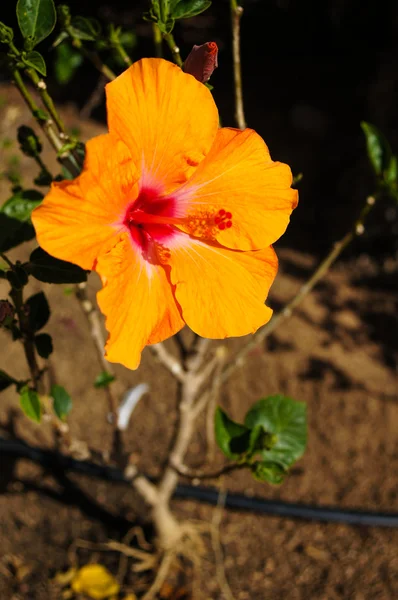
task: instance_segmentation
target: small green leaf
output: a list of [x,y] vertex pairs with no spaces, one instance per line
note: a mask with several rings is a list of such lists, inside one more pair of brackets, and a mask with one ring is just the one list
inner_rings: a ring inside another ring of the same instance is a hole
[[107,371],[103,371],[97,376],[95,380],[94,385],[96,388],[107,387],[115,380],[115,377]]
[[56,47],[56,57],[54,66],[55,68],[55,75],[57,82],[61,85],[66,85],[73,77],[79,67],[83,63],[83,58],[81,54],[73,49],[68,43],[64,43]]
[[251,467],[251,471],[256,480],[265,481],[273,485],[277,485],[282,483],[286,474],[286,470],[278,464],[270,462],[264,461],[256,461]]
[[7,389],[10,385],[19,383],[15,379],[2,370],[0,370],[0,391]]
[[41,74],[42,76],[46,76],[47,73],[46,69],[46,65],[45,61],[43,57],[39,52],[35,51],[31,51],[24,57],[23,61],[27,66],[31,67]]
[[13,288],[21,290],[28,282],[28,275],[22,265],[17,264],[11,269],[7,271],[6,276],[7,279]]
[[70,37],[88,41],[95,41],[101,33],[101,28],[99,24],[95,19],[85,17],[77,16],[72,19],[71,24],[68,28],[68,33],[72,36]]
[[4,44],[8,44],[13,41],[14,35],[13,29],[7,26],[2,22],[0,20],[0,43]]
[[220,407],[217,407],[215,414],[215,436],[217,444],[222,451],[228,458],[233,459],[241,458],[239,457],[248,450],[250,441],[250,432],[248,428],[233,421],[228,416]]
[[40,205],[44,195],[36,190],[21,190],[5,202],[1,208],[0,211],[9,217],[22,222],[30,222],[31,213],[36,207]]
[[70,396],[64,387],[57,385],[53,385],[50,394],[53,399],[53,407],[54,411],[59,419],[65,421],[72,408],[72,401]]
[[41,186],[46,187],[50,186],[53,180],[52,176],[47,170],[43,169],[42,169],[39,174],[34,180],[34,182],[37,186]]
[[208,9],[211,5],[211,0],[180,0],[175,6],[172,10],[172,17],[175,19],[180,19],[193,17],[203,12]]
[[39,334],[35,336],[34,341],[39,356],[46,359],[50,356],[53,351],[53,345],[51,335],[44,333],[43,334]]
[[35,391],[28,388],[29,387],[25,387],[21,389],[20,400],[20,404],[23,411],[25,415],[36,423],[40,423],[41,417],[41,405],[40,400],[38,395]]
[[32,128],[25,125],[18,126],[17,138],[20,145],[21,151],[26,155],[30,157],[35,157],[42,152],[42,145],[38,137],[35,132]]
[[305,450],[307,437],[306,428],[306,404],[281,395],[275,395],[261,400],[252,407],[247,414],[245,420],[245,426],[252,430],[256,427],[262,426],[264,433],[269,435],[263,437],[264,447],[258,451],[264,461],[279,464],[283,469],[287,469],[302,456]]
[[60,284],[79,283],[83,282],[87,280],[87,272],[78,266],[71,263],[54,258],[41,248],[37,248],[31,253],[29,262],[23,265],[27,272],[40,281],[48,283],[56,283]]
[[28,298],[26,305],[28,310],[29,324],[31,331],[34,332],[38,331],[44,327],[48,321],[50,316],[50,308],[44,292],[40,292]]
[[56,13],[53,0],[18,0],[16,8],[19,27],[24,38],[31,41],[34,46],[51,34],[56,22]]
[[35,237],[35,232],[33,227],[30,223],[21,221],[10,217],[3,213],[0,208],[0,252],[5,252],[12,248],[17,246],[24,242],[31,240]]
[[384,170],[387,169],[391,159],[391,149],[387,140],[381,131],[376,127],[370,123],[362,122],[361,127],[366,137],[367,151],[369,159],[377,175],[381,175]]
[[393,155],[390,160],[385,172],[385,180],[388,185],[393,186],[397,184],[398,182],[398,161],[397,156]]

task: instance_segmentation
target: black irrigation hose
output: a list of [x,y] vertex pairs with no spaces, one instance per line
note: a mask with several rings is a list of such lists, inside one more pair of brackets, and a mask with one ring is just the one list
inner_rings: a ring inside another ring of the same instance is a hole
[[[398,513],[384,513],[355,510],[347,510],[331,507],[323,507],[262,499],[258,497],[248,497],[240,494],[228,493],[225,500],[225,507],[233,509],[285,517],[317,521],[345,523],[352,525],[391,527],[398,527]],[[88,461],[79,461],[67,456],[54,452],[33,447],[21,441],[5,439],[0,436],[0,455],[5,455],[16,458],[26,458],[52,470],[60,470],[78,472],[89,476],[116,482],[127,483],[122,471],[115,467],[99,465]],[[217,505],[219,492],[216,488],[185,485],[179,485],[176,490],[174,496],[178,498],[191,499]]]

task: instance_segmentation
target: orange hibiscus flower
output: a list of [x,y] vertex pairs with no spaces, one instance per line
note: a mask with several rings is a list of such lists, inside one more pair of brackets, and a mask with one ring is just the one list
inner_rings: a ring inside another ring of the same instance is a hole
[[240,336],[253,332],[270,319],[272,312],[264,303],[277,271],[277,258],[271,245],[285,232],[291,211],[297,205],[297,192],[291,189],[291,172],[287,165],[272,161],[265,142],[253,130],[219,129],[217,109],[211,94],[205,86],[173,64],[161,59],[143,59],[133,65],[106,87],[109,132],[87,142],[84,169],[78,178],[53,184],[49,193],[32,216],[39,243],[51,255],[99,272],[103,286],[98,295],[98,303],[106,318],[106,326],[109,333],[106,349],[107,359],[136,369],[143,348],[172,336],[186,324],[201,337],[215,338]]

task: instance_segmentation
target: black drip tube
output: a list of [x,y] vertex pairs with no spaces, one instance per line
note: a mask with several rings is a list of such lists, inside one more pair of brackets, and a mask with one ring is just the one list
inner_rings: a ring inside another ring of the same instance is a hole
[[[276,516],[335,523],[345,523],[351,525],[376,526],[381,527],[398,527],[398,513],[376,512],[357,510],[347,510],[334,507],[323,507],[287,502],[269,500],[258,497],[250,497],[234,493],[227,493],[225,501],[225,507],[230,509],[261,513]],[[25,458],[53,471],[71,471],[81,473],[88,476],[121,483],[128,483],[122,471],[115,467],[101,465],[88,461],[80,461],[53,451],[45,450],[31,446],[19,440],[5,439],[0,436],[0,455],[16,458]],[[213,505],[217,505],[219,492],[216,488],[187,485],[178,485],[174,495],[175,498],[191,499]]]

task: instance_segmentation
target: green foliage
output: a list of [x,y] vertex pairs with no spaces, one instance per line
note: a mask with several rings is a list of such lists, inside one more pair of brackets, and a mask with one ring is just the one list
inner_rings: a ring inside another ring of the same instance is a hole
[[49,319],[50,315],[50,308],[44,292],[39,292],[27,299],[26,306],[28,313],[29,325],[31,332],[36,332],[43,328],[47,323]]
[[33,129],[27,126],[23,125],[18,127],[17,138],[20,145],[21,151],[27,156],[31,157],[35,157],[42,152],[42,145],[39,139]]
[[40,400],[37,392],[25,386],[21,391],[20,396],[20,404],[23,411],[25,415],[36,423],[40,423],[42,411]]
[[261,400],[250,409],[245,418],[244,424],[239,424],[233,421],[229,417],[221,408],[217,409],[215,416],[215,432],[217,444],[226,456],[240,464],[247,464],[255,478],[274,484],[281,482],[290,467],[303,455],[306,444],[306,409],[305,404],[277,394]]
[[10,284],[13,288],[19,290],[23,288],[28,282],[28,276],[24,268],[20,264],[16,264],[14,267],[6,272],[6,277]]
[[231,459],[237,459],[247,450],[250,436],[250,432],[248,428],[235,422],[219,407],[217,407],[215,415],[215,435],[217,444],[226,456]]
[[65,421],[72,408],[72,401],[70,396],[63,386],[57,385],[53,385],[50,394],[53,400],[53,408],[55,413],[59,419]]
[[21,190],[17,192],[2,205],[0,211],[9,217],[22,222],[30,222],[31,213],[36,207],[40,205],[43,198],[43,194],[36,190]]
[[367,148],[368,158],[381,185],[387,192],[398,200],[398,161],[397,156],[393,155],[390,144],[382,132],[375,126],[369,123],[362,122],[361,127],[365,135]]
[[81,54],[73,49],[68,43],[63,43],[56,47],[56,57],[54,65],[56,81],[61,85],[66,85],[73,77],[75,73],[82,63],[83,59]]
[[98,38],[101,33],[101,27],[97,20],[93,18],[81,17],[82,16],[77,16],[72,18],[70,25],[67,27],[67,31],[71,38],[76,39],[88,41],[94,41]]
[[106,371],[103,371],[97,376],[95,380],[94,385],[96,388],[102,388],[107,387],[116,379],[113,375]]
[[26,49],[30,50],[36,45],[50,35],[54,28],[56,21],[56,13],[53,0],[18,0],[16,9],[17,13],[18,23],[22,34],[25,39],[25,45]]
[[42,333],[35,336],[34,339],[35,346],[38,353],[41,357],[46,359],[52,354],[53,350],[53,346],[52,339],[50,335],[45,333]]
[[43,76],[46,76],[47,73],[45,60],[41,54],[34,50],[25,55],[23,58],[23,62],[29,67],[34,69]]
[[80,283],[87,280],[87,272],[78,266],[73,264],[53,257],[39,247],[34,250],[30,255],[29,262],[24,264],[24,267],[28,273],[40,281],[48,283],[68,284],[69,283]]
[[19,382],[2,370],[0,370],[0,391],[2,391],[6,389],[10,386]]
[[208,9],[211,5],[211,0],[178,0],[173,2],[172,3],[172,8],[171,13],[173,18],[177,20],[178,19],[189,18],[197,15],[203,12]]
[[256,448],[264,460],[274,462],[287,469],[303,455],[307,441],[306,424],[306,404],[281,395],[275,395],[261,400],[254,405],[245,417],[245,425],[251,429],[259,427],[272,436],[270,447],[265,444]]
[[10,44],[12,42],[14,35],[12,28],[11,28],[7,26],[2,22],[0,22],[0,43],[6,44]]
[[34,228],[30,223],[24,222],[14,218],[11,218],[5,214],[4,214],[0,208],[0,252],[5,252],[12,248],[17,246],[26,241],[32,240],[35,236]]

